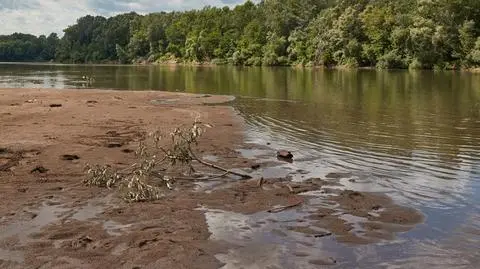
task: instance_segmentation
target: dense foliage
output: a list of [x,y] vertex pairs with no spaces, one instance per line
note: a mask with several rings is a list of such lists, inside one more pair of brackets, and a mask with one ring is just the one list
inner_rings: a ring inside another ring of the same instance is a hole
[[[89,16],[82,17],[73,25],[64,30],[64,35],[58,44],[44,37],[35,38],[24,35],[17,35],[5,42],[0,37],[0,58],[8,60],[45,59],[51,57],[51,43],[55,45],[55,60],[62,62],[84,63],[89,62],[114,62],[129,63],[141,61],[154,62],[228,63],[238,65],[315,65],[338,66],[375,66],[379,68],[453,68],[480,66],[480,1],[475,0],[265,0],[256,4],[249,1],[232,9],[228,8],[205,7],[201,10],[140,15],[133,13],[124,14],[109,18]],[[22,42],[21,46],[11,42]],[[23,51],[15,51],[19,46]],[[44,43],[48,49],[43,50]]]
[[55,59],[56,48],[59,41],[57,34],[53,33],[47,37],[43,35],[37,37],[32,35],[15,33],[7,36],[0,36],[0,61],[49,61]]

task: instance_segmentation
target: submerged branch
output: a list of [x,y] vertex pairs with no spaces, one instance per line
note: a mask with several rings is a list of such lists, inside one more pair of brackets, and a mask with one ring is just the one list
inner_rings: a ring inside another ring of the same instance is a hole
[[238,176],[242,178],[243,179],[250,179],[253,178],[249,175],[232,171],[216,165],[214,164],[209,163],[202,160],[195,155],[191,149],[190,147],[189,150],[189,151],[194,160],[206,166],[225,172],[226,174],[230,174]]

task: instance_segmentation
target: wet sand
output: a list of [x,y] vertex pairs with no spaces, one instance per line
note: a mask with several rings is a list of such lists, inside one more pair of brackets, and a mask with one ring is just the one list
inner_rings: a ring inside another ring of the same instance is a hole
[[[366,244],[395,238],[395,233],[407,231],[424,219],[419,212],[395,205],[386,195],[344,190],[338,182],[342,175],[296,183],[280,178],[262,180],[255,178],[248,180],[222,179],[217,187],[204,190],[195,182],[179,182],[173,191],[165,190],[166,198],[150,203],[126,203],[118,198],[114,190],[85,187],[82,183],[85,164],[108,164],[114,167],[123,168],[136,161],[133,152],[146,134],[159,129],[166,132],[180,126],[191,124],[195,116],[213,125],[200,140],[198,152],[222,166],[251,172],[252,160],[244,159],[237,150],[243,146],[243,121],[226,102],[233,99],[227,96],[193,95],[183,93],[73,90],[0,89],[0,191],[3,200],[0,206],[0,268],[219,268],[229,262],[219,257],[249,238],[227,240],[240,230],[253,230],[259,226],[268,227],[279,222],[278,215],[292,213],[296,221],[268,231],[285,236],[297,235],[320,239],[331,236],[340,242],[351,244]],[[234,223],[222,222],[220,227],[229,231],[221,237],[217,234],[208,213],[216,210],[244,216],[267,215],[266,219],[258,223],[235,228]],[[328,256],[325,260],[310,259],[308,263],[313,269],[320,264],[333,262]]]

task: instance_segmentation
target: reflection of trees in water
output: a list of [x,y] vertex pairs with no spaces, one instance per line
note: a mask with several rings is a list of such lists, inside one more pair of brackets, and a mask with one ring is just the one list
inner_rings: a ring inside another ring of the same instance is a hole
[[[304,100],[308,103],[299,103],[240,100],[238,106],[245,114],[264,115],[298,124],[299,128],[314,130],[324,130],[335,136],[338,141],[346,145],[375,150],[383,149],[401,155],[410,155],[413,150],[423,150],[444,153],[439,156],[450,162],[454,161],[451,157],[458,156],[463,146],[472,147],[479,144],[478,116],[472,113],[472,106],[479,100],[480,78],[469,74],[459,74],[455,73],[437,74],[430,72],[411,73],[407,72],[337,71],[296,71],[288,70],[286,78],[287,84],[278,95],[268,94],[274,92],[266,88],[264,97],[273,98],[287,98]],[[319,139],[312,134],[312,139]]]

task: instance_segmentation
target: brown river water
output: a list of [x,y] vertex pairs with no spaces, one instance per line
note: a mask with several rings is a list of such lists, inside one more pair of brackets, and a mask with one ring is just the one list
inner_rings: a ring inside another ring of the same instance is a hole
[[[291,150],[296,157],[293,163],[270,168],[264,172],[271,176],[291,176],[296,180],[312,177],[323,177],[331,172],[344,172],[352,175],[341,182],[346,188],[362,191],[384,192],[400,204],[413,207],[425,214],[425,222],[405,233],[399,234],[395,240],[366,245],[344,245],[329,237],[309,242],[299,242],[298,238],[273,233],[279,224],[265,225],[243,232],[239,227],[254,223],[263,223],[267,217],[261,214],[245,215],[219,211],[207,211],[206,216],[213,238],[242,243],[244,247],[218,256],[229,268],[320,268],[303,262],[304,255],[320,257],[328,264],[328,257],[343,257],[327,268],[476,268],[480,267],[480,74],[459,72],[347,70],[272,68],[145,66],[0,64],[0,88],[94,88],[142,90],[161,90],[216,94],[229,94],[237,97],[232,105],[247,121],[246,142],[262,145],[264,150],[241,150],[246,157],[257,158],[279,148]],[[286,211],[278,216],[286,222],[294,221],[300,213]],[[83,76],[94,77],[86,81]]]

